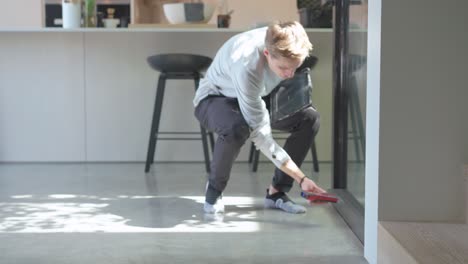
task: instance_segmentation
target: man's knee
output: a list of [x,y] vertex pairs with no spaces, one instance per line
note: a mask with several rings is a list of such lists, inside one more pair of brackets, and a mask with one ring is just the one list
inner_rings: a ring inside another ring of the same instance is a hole
[[315,135],[318,131],[320,127],[320,116],[319,112],[314,109],[313,107],[309,107],[309,108],[304,109],[303,114],[303,121],[308,128],[311,129],[313,134]]
[[236,124],[236,125],[232,127],[232,136],[233,138],[236,142],[244,144],[247,139],[249,138],[250,132],[249,126],[244,122],[239,123],[241,124]]
[[230,128],[228,129],[224,135],[220,135],[224,138],[225,141],[230,142],[241,144],[243,145],[250,135],[250,130],[248,125],[247,124],[244,120],[240,120],[232,123]]

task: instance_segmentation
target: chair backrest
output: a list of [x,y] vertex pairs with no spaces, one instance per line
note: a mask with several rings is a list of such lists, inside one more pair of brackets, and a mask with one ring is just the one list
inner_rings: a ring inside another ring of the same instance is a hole
[[296,74],[297,72],[301,72],[304,68],[309,68],[309,70],[312,70],[314,68],[318,61],[318,58],[314,56],[307,56],[304,61],[300,67],[296,70]]
[[303,109],[312,105],[311,97],[312,91],[312,85],[309,74],[310,70],[308,67],[303,67],[300,71],[295,73],[294,77],[282,81],[270,94],[270,113],[271,123],[274,123],[294,114],[295,113]]

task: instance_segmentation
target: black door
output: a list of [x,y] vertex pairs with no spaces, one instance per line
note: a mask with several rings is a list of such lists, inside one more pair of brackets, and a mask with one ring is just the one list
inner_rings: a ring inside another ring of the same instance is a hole
[[368,0],[334,0],[335,7],[334,20],[334,41],[333,92],[333,182],[334,192],[340,196],[341,202],[335,205],[337,209],[361,241],[364,243],[364,218],[365,202],[364,198],[365,176],[365,131],[367,66],[366,68],[367,48],[367,6]]

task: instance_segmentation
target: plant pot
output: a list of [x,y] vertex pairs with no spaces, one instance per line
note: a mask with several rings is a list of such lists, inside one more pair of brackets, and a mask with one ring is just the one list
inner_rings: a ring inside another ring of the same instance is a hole
[[81,1],[62,0],[62,18],[63,28],[80,28],[81,24]]

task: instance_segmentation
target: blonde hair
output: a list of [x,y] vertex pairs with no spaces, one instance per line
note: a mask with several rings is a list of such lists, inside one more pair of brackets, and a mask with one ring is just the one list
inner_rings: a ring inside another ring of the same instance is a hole
[[312,50],[312,45],[309,40],[307,35],[302,25],[295,21],[280,23],[278,22],[273,24],[268,27],[265,40],[265,46],[272,56],[276,58],[278,57],[282,57],[294,59],[303,59],[309,55]]

